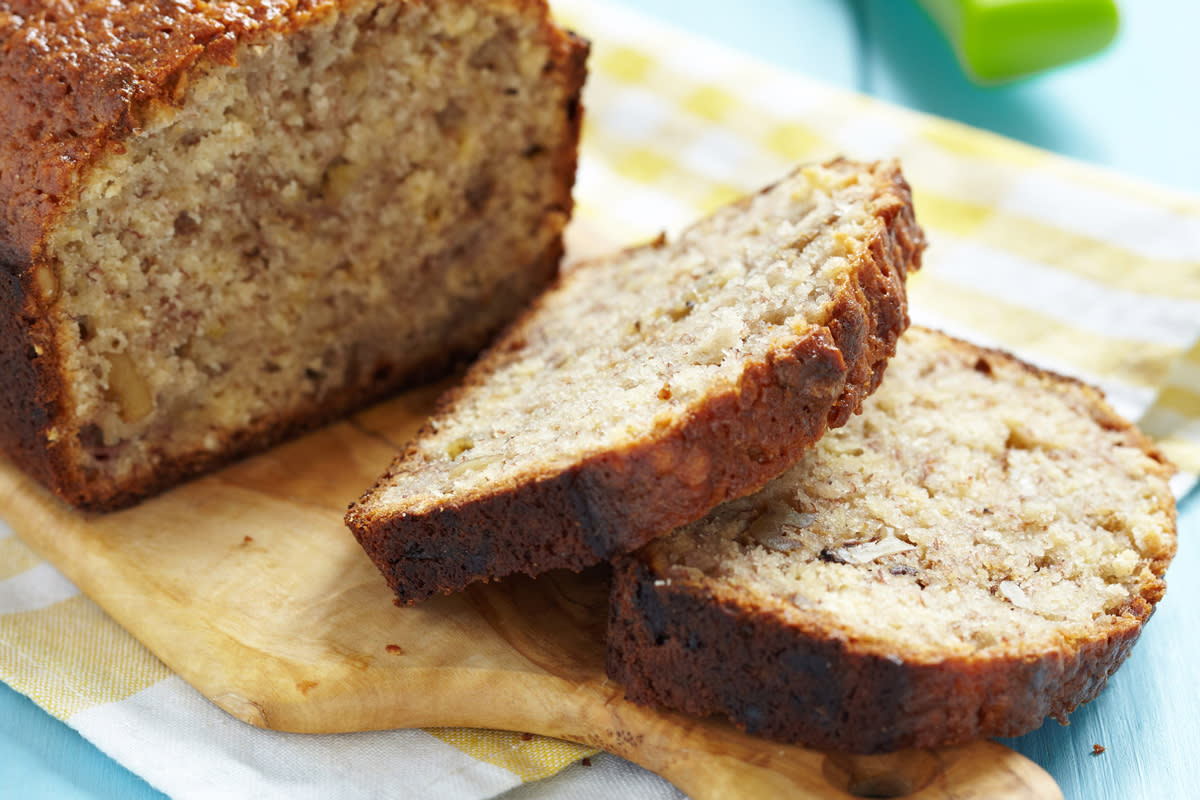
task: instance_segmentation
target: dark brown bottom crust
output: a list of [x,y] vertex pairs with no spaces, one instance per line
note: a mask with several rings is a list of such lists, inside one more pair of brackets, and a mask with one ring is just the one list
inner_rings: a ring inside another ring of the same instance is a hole
[[1130,615],[1106,636],[1031,656],[987,659],[949,658],[933,663],[910,663],[872,653],[857,652],[851,640],[811,636],[775,616],[718,600],[696,587],[664,579],[634,555],[615,564],[610,607],[606,672],[623,685],[629,701],[698,715],[723,714],[748,733],[814,748],[866,754],[904,749],[950,746],[985,737],[1021,735],[1037,728],[1050,715],[1065,723],[1068,712],[1094,698],[1128,655],[1146,619]]
[[515,573],[536,575],[554,568],[578,570],[632,551],[680,525],[696,519],[723,501],[752,492],[786,469],[829,429],[843,425],[878,385],[908,321],[905,283],[908,271],[918,268],[925,239],[912,214],[909,188],[897,172],[887,200],[878,211],[884,223],[852,285],[844,287],[827,324],[791,350],[748,365],[737,388],[709,400],[678,428],[623,451],[607,452],[523,486],[456,505],[450,503],[419,517],[376,518],[369,507],[370,491],[349,510],[346,522],[403,605]]
[[490,302],[506,306],[505,314],[493,315],[498,322],[463,334],[438,357],[415,363],[397,362],[377,364],[363,383],[343,386],[312,405],[288,410],[251,428],[230,432],[221,448],[215,451],[198,451],[174,458],[165,458],[128,481],[117,483],[71,478],[69,467],[60,464],[58,471],[43,479],[58,496],[75,507],[90,511],[112,511],[127,507],[167,489],[322,426],[405,389],[445,376],[468,361],[487,345],[497,332],[555,277],[563,252],[563,246],[560,238],[552,243],[538,260],[524,268],[513,272],[513,276]]

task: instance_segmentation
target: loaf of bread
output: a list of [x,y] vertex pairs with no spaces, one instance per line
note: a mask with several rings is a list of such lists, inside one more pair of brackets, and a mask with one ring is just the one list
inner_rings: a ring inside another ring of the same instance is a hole
[[702,515],[719,502],[754,490],[786,468],[829,427],[841,426],[875,387],[907,321],[905,277],[919,262],[923,239],[912,213],[909,189],[895,165],[838,161],[799,169],[777,184],[716,212],[670,242],[663,240],[574,268],[535,302],[442,401],[439,411],[372,490],[351,507],[346,520],[403,604],[516,572],[535,574],[556,567],[579,569],[627,551]]
[[864,752],[950,745],[980,737],[1021,735],[1095,697],[1127,655],[1164,591],[1164,573],[1175,549],[1174,501],[1167,482],[1172,470],[1141,434],[1111,410],[1097,390],[932,331],[913,328],[903,338],[883,384],[848,425],[829,433],[792,468],[755,494],[726,504],[615,565],[606,669],[633,701],[699,714],[722,713],[751,733],[819,748]]
[[553,278],[562,251],[561,232],[571,210],[586,44],[553,26],[543,0],[316,0],[116,3],[0,3],[0,449],[71,504],[111,509],[378,398],[472,354]]

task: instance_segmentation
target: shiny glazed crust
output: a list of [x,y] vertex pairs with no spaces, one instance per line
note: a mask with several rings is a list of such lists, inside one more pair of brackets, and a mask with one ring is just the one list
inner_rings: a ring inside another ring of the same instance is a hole
[[[1127,656],[1166,590],[1162,577],[1175,551],[1174,510],[1166,487],[1172,468],[1136,428],[1118,416],[1091,387],[1027,365],[1006,353],[943,337],[946,347],[959,350],[979,371],[1022,369],[1043,385],[1059,384],[1077,398],[1081,409],[1123,446],[1142,453],[1156,501],[1155,513],[1165,528],[1161,542],[1140,555],[1145,569],[1127,601],[1085,628],[1062,626],[1053,646],[1028,646],[1018,629],[1000,636],[1005,645],[976,655],[960,648],[939,652],[937,644],[915,649],[898,638],[890,643],[869,637],[856,627],[807,611],[784,597],[764,598],[743,587],[680,569],[656,543],[614,563],[605,671],[622,685],[630,701],[702,715],[722,714],[749,733],[816,748],[863,753],[957,745],[981,737],[1021,735],[1037,728],[1049,716],[1065,723],[1068,713],[1096,697]],[[915,575],[918,571],[898,566],[892,575]],[[838,560],[838,554],[822,550],[821,560]]]
[[[741,379],[731,391],[712,389],[701,404],[653,435],[582,459],[564,469],[544,470],[530,479],[493,486],[481,494],[450,498],[421,513],[397,513],[378,500],[398,472],[421,458],[414,444],[348,512],[347,523],[403,605],[458,590],[472,582],[492,580],[513,573],[537,574],[553,568],[581,569],[633,550],[729,498],[746,494],[781,472],[830,428],[842,425],[878,385],[898,338],[908,325],[905,283],[907,273],[919,267],[925,238],[912,213],[910,190],[897,168],[876,167],[870,178],[877,193],[874,210],[880,225],[854,266],[852,278],[835,293],[826,323],[785,347],[741,364]],[[441,400],[439,412],[418,438],[437,429],[439,419],[453,417],[458,399],[487,382],[491,371],[512,349],[524,348],[524,327],[535,323],[538,306],[553,294],[544,295],[469,372],[464,382]],[[575,272],[598,268],[599,262],[580,266]]]
[[[0,452],[71,504],[94,510],[112,510],[375,401],[401,387],[445,372],[455,363],[475,354],[490,339],[495,327],[464,324],[466,332],[440,357],[381,365],[369,380],[333,390],[318,400],[286,408],[247,427],[215,431],[216,444],[167,458],[128,480],[114,481],[102,475],[84,475],[76,464],[77,437],[57,435],[59,430],[74,430],[68,399],[72,385],[49,312],[57,300],[47,240],[74,202],[91,169],[111,155],[124,153],[124,141],[160,112],[180,105],[190,80],[219,65],[234,65],[237,49],[272,35],[296,32],[347,5],[349,0],[295,0],[283,3],[221,1],[190,6],[166,2],[135,3],[81,2],[68,14],[37,3],[19,1],[0,6],[0,182],[0,374]],[[511,7],[536,18],[554,44],[555,70],[546,78],[561,85],[568,134],[549,158],[557,189],[547,204],[570,214],[581,113],[579,98],[586,72],[587,43],[554,27],[544,1],[512,0]],[[510,316],[556,273],[563,250],[560,238],[530,263],[513,266],[526,288],[510,287],[522,297],[505,297]]]

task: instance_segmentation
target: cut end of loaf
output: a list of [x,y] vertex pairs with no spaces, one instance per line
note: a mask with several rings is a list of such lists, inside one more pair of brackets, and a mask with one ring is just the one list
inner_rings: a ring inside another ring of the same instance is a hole
[[[937,746],[990,735],[1018,735],[1093,698],[1125,656],[1164,591],[1163,575],[1175,549],[1174,502],[1167,483],[1171,469],[1137,431],[1116,416],[1094,389],[930,331],[913,329],[903,339],[883,385],[851,423],[828,434],[790,470],[757,493],[716,508],[707,517],[645,547],[625,567],[614,607],[610,673],[628,686],[631,698],[707,713],[720,711],[768,735],[816,746],[868,750]],[[662,603],[724,609],[788,655],[766,682],[781,698],[772,712],[750,713],[761,692],[741,682],[742,699],[721,688],[717,671],[745,662],[736,634],[692,625],[677,608],[677,620],[665,624]],[[676,687],[664,659],[693,678]],[[811,661],[831,664],[816,671],[801,666]]]
[[584,47],[548,23],[544,6],[503,2],[392,3],[356,1],[320,5],[308,18],[243,35],[230,58],[191,69],[170,102],[155,106],[142,129],[105,154],[84,177],[77,200],[46,240],[47,264],[41,269],[63,374],[63,412],[47,433],[70,474],[65,493],[87,506],[118,504],[184,474],[343,412],[472,354],[553,275],[561,252],[561,233],[570,213]]
[[561,566],[579,568],[636,547],[726,499],[750,491],[781,470],[830,426],[841,425],[875,387],[907,321],[904,284],[907,272],[918,267],[923,240],[913,218],[908,187],[894,164],[866,165],[840,160],[801,168],[782,181],[701,221],[678,237],[577,267],[539,300],[444,401],[440,411],[377,486],[351,509],[347,521],[405,601],[426,596],[425,586],[448,592],[461,587],[463,573],[446,560],[485,565],[464,571],[476,580]]

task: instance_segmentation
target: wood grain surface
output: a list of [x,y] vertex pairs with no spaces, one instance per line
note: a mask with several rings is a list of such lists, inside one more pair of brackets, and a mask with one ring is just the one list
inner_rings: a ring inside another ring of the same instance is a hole
[[1061,798],[1054,781],[1035,764],[999,744],[981,741],[964,747],[855,758],[786,746],[743,734],[726,722],[654,711],[630,704],[602,672],[607,580],[605,569],[509,579],[402,609],[395,606],[382,578],[342,523],[344,510],[379,474],[424,419],[443,383],[411,393],[122,512],[106,515],[83,514],[65,507],[5,461],[0,461],[0,515],[31,545],[185,680],[223,709],[249,724],[284,731],[318,733],[425,726],[468,726],[533,732],[598,746],[660,773],[693,798],[773,797]]

